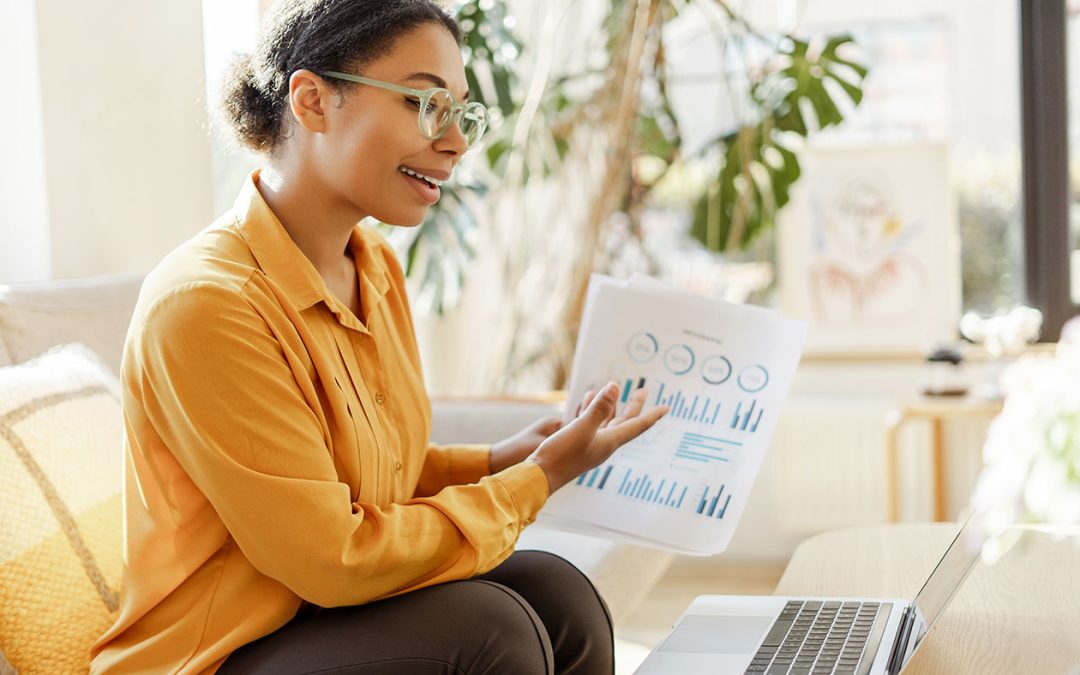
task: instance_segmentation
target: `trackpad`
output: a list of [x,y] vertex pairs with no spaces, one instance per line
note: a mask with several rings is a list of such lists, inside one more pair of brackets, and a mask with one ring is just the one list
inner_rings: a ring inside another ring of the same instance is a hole
[[660,652],[748,654],[753,652],[776,617],[746,616],[692,616],[684,617],[675,630],[659,648]]

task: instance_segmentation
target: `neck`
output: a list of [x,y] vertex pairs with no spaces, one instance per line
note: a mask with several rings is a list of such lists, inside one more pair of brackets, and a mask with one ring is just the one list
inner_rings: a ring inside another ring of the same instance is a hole
[[313,178],[319,176],[318,170],[307,170],[286,158],[280,159],[274,158],[261,170],[257,187],[260,193],[291,238],[324,278],[339,274],[343,263],[349,255],[348,244],[352,230],[364,216],[347,205],[333,199],[326,187]]

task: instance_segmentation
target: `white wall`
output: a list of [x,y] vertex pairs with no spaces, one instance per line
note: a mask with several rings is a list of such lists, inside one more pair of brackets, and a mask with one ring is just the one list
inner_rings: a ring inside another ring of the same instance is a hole
[[3,131],[0,135],[0,282],[47,278],[50,273],[48,214],[44,176],[44,139],[37,46],[37,27],[33,0],[6,0],[0,3],[0,63],[6,64],[4,75],[4,88],[9,98],[0,110]]
[[[27,129],[15,152],[0,159],[0,282],[148,271],[166,252],[207,225],[212,217],[210,160],[205,101],[201,10],[198,3],[147,3],[134,0],[101,0],[90,4],[64,0],[19,0],[0,9],[0,25],[5,26],[0,54],[14,53],[4,63],[19,63],[25,92],[37,100],[22,111],[9,104],[0,109],[0,123],[4,129]],[[7,32],[18,37],[9,44]]]

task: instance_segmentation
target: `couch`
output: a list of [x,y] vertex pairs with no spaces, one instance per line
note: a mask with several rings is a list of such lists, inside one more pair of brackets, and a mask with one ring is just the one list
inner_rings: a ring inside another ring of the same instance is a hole
[[[57,281],[0,287],[0,368],[29,361],[54,346],[78,342],[93,351],[107,368],[118,376],[123,341],[142,280],[134,275]],[[661,551],[533,526],[524,533],[518,548],[538,548],[554,552],[573,562],[591,578],[608,602],[617,626],[630,614],[671,564],[674,556]],[[490,442],[512,434],[540,416],[561,414],[562,405],[557,395],[530,398],[476,399],[435,398],[433,402],[433,442]],[[0,653],[4,650],[5,635],[0,634]],[[120,530],[120,520],[115,514],[115,529]],[[0,674],[5,669],[0,655]]]

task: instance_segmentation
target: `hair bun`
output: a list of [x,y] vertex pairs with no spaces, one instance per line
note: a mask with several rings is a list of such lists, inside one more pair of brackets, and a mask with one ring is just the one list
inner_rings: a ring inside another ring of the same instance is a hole
[[281,112],[273,96],[261,86],[253,64],[253,58],[248,55],[242,55],[237,57],[231,65],[225,77],[223,86],[222,109],[238,141],[248,148],[260,152],[265,152],[271,150],[276,139]]
[[[257,152],[271,154],[288,132],[288,113],[289,77],[297,70],[304,69],[319,72],[362,68],[366,63],[390,53],[397,39],[418,26],[429,23],[443,26],[459,44],[461,33],[455,21],[433,0],[278,0],[267,13],[254,55],[238,57],[231,65],[223,83],[220,112],[241,144]],[[350,85],[332,81],[328,86],[338,92]]]

